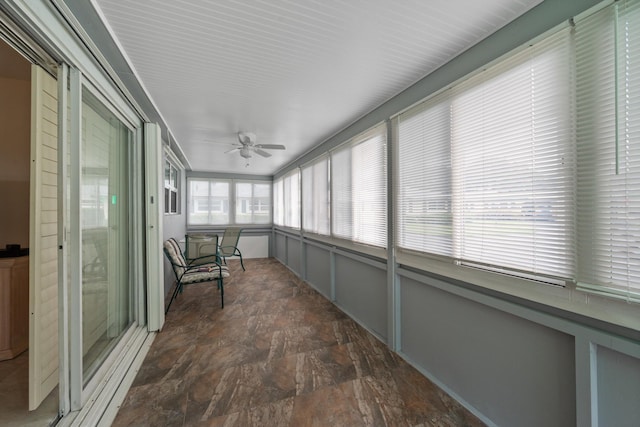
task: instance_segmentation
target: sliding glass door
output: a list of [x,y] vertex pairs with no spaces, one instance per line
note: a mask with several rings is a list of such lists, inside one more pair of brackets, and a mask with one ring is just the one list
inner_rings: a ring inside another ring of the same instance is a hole
[[133,291],[130,260],[130,194],[129,154],[133,136],[132,131],[92,93],[86,88],[82,88],[80,193],[81,273],[82,380],[85,387],[103,363],[134,320]]

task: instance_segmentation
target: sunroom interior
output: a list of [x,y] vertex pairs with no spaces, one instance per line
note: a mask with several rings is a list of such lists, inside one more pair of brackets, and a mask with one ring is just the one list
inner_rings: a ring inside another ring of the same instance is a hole
[[[221,236],[228,225],[243,228],[238,246],[244,259],[274,257],[490,426],[636,425],[640,415],[640,108],[640,65],[640,2],[635,0],[594,0],[494,1],[484,6],[502,17],[480,16],[468,35],[452,31],[478,11],[473,1],[437,8],[382,1],[348,6],[302,3],[182,5],[168,1],[138,5],[109,0],[53,0],[53,4],[97,58],[126,99],[145,114],[144,121],[157,123],[162,152],[157,175],[162,204],[160,240],[181,239],[188,233],[215,233]],[[436,59],[436,52],[397,81],[371,70],[401,68],[422,42],[434,48],[449,28],[459,39]],[[430,32],[405,28],[441,8],[451,20]],[[286,146],[263,154],[242,152],[242,132],[255,132],[257,144]],[[170,296],[176,279],[165,259],[161,294]],[[103,101],[88,93],[85,104],[97,106]],[[364,65],[350,74],[341,61],[354,68],[360,58]],[[362,28],[351,19],[362,12]],[[202,30],[208,40],[189,37]],[[314,45],[313,33],[326,44]]]

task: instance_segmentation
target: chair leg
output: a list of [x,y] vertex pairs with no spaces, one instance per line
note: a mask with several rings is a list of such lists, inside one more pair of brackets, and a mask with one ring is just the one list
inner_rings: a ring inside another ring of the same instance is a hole
[[220,278],[218,280],[218,286],[220,290],[221,300],[221,307],[223,310],[224,306],[224,293],[223,280],[224,279]]
[[240,260],[243,271],[246,271],[245,267],[243,263],[243,259],[241,255],[239,256],[240,258]]
[[178,293],[182,291],[182,285],[180,282],[176,282],[176,287],[174,291],[167,307],[165,311],[165,315],[167,314],[171,305],[173,301],[177,296]]

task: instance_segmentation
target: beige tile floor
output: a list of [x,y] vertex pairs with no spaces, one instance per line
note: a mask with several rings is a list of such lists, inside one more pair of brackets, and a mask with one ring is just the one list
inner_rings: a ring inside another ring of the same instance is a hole
[[58,410],[58,388],[53,390],[36,411],[28,411],[28,350],[13,359],[0,362],[0,426],[33,427],[49,426],[56,419]]
[[210,283],[191,285],[177,298],[168,314],[164,329],[156,338],[114,422],[115,426],[390,426],[482,426],[481,422],[326,299],[274,259],[246,260],[247,272],[242,272],[237,262],[230,262],[231,277],[225,281],[225,308],[221,310],[218,290]]

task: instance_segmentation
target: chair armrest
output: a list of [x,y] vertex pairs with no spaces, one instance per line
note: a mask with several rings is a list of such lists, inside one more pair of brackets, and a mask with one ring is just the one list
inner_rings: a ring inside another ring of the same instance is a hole
[[212,260],[212,258],[217,259],[219,255],[215,254],[209,254],[200,257],[187,259],[188,267],[193,266],[201,265],[205,264],[209,264],[213,263],[217,264],[217,261]]
[[218,252],[225,252],[230,253],[225,249],[232,249],[231,253],[236,254],[234,253],[239,252],[237,246],[220,246],[219,249],[220,251]]
[[189,272],[198,271],[207,272],[217,268],[219,270],[219,274],[222,275],[222,266],[216,262],[209,262],[211,263],[192,265],[188,266],[185,270],[185,273]]

